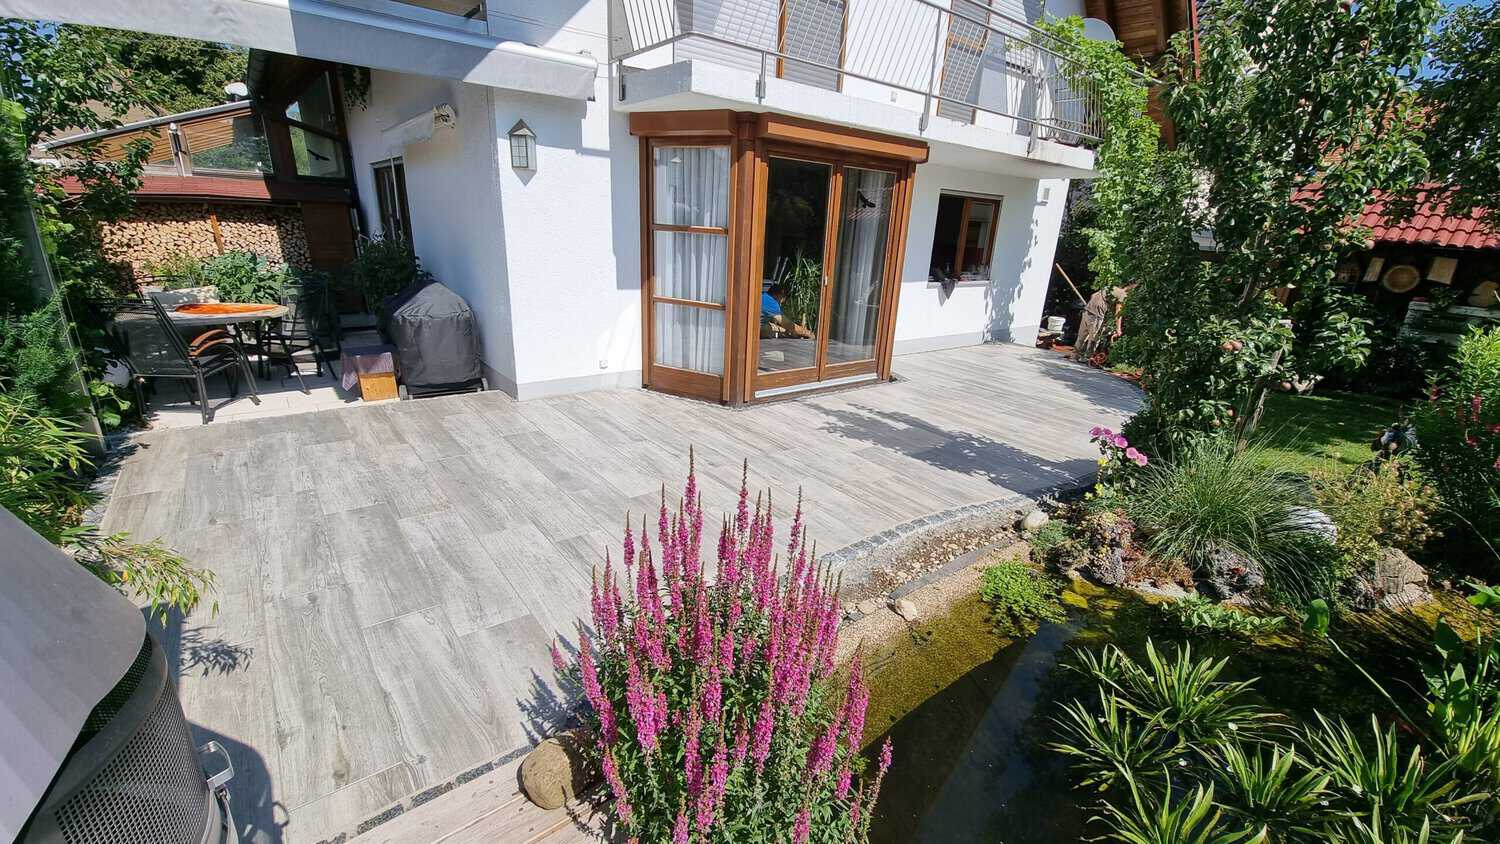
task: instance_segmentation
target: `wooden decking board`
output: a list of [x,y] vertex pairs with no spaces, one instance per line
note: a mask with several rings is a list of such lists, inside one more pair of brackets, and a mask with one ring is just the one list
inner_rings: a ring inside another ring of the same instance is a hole
[[[218,575],[220,614],[202,608],[157,630],[179,670],[184,709],[202,738],[222,738],[241,771],[231,788],[242,841],[308,844],[354,828],[406,794],[422,792],[535,738],[559,717],[547,648],[553,637],[576,644],[576,622],[587,617],[590,572],[607,547],[618,556],[625,512],[654,529],[661,488],[675,508],[692,445],[710,519],[734,508],[742,462],[749,458],[751,490],[771,489],[783,538],[800,486],[806,494],[808,536],[828,552],[932,513],[1038,490],[1094,470],[1088,427],[1116,423],[1139,403],[1134,387],[1045,353],[1005,346],[983,346],[897,358],[898,383],[735,410],[638,390],[606,391],[519,402],[491,392],[144,433],[123,460],[102,526],[163,540]],[[586,841],[598,826],[514,802],[514,765],[459,787],[375,828],[358,841]]]

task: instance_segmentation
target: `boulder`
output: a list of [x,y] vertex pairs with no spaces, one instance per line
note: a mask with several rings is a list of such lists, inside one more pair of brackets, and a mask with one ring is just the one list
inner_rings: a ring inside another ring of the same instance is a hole
[[1104,547],[1091,550],[1085,559],[1078,567],[1083,574],[1094,582],[1107,586],[1122,586],[1129,579],[1122,547]]
[[1021,529],[1027,533],[1034,533],[1051,520],[1048,514],[1039,509],[1035,509],[1028,512],[1022,519],[1020,523]]
[[890,607],[895,613],[907,622],[916,622],[919,617],[919,612],[915,604],[911,601],[907,599],[900,599],[891,602]]
[[1367,569],[1356,576],[1353,582],[1354,597],[1353,602],[1358,609],[1397,608],[1423,602],[1432,598],[1428,588],[1429,580],[1427,572],[1402,551],[1392,548],[1382,548],[1376,558]]
[[1290,527],[1316,535],[1331,544],[1337,541],[1337,529],[1332,519],[1326,514],[1313,508],[1297,506],[1290,508]]
[[855,607],[855,610],[858,615],[863,616],[873,613],[880,609],[881,603],[877,598],[870,598],[859,602]]
[[593,785],[594,773],[583,754],[575,734],[564,734],[541,741],[523,760],[519,772],[521,788],[528,799],[541,808],[550,810],[560,808]]
[[1263,570],[1259,563],[1235,551],[1225,548],[1215,548],[1204,557],[1205,588],[1215,597],[1222,600],[1233,599],[1263,586],[1265,582]]

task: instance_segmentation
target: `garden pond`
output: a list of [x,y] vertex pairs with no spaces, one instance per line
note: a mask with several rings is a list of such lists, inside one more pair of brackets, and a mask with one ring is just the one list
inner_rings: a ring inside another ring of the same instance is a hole
[[[1259,678],[1255,687],[1265,703],[1303,719],[1315,712],[1366,720],[1371,712],[1394,718],[1394,709],[1351,663],[1323,642],[1299,633],[1293,620],[1284,631],[1252,642],[1204,634],[1187,635],[1151,602],[1133,593],[1104,590],[1076,581],[1063,594],[1069,617],[1063,622],[1042,624],[1032,636],[1000,636],[989,622],[987,607],[975,596],[956,603],[945,615],[914,626],[901,642],[869,656],[871,749],[888,736],[894,744],[894,762],[882,790],[871,833],[871,842],[991,842],[1007,844],[1084,841],[1100,832],[1088,826],[1098,801],[1091,791],[1076,789],[1066,759],[1046,746],[1055,736],[1052,718],[1066,701],[1091,692],[1091,683],[1068,668],[1074,649],[1116,644],[1130,654],[1140,656],[1149,637],[1159,646],[1188,642],[1196,653],[1230,658],[1223,679]],[[1333,633],[1353,661],[1383,681],[1402,704],[1402,682],[1421,684],[1416,661],[1430,653],[1432,623],[1441,612],[1466,613],[1461,602],[1449,599],[1417,609],[1371,616],[1339,625]]]

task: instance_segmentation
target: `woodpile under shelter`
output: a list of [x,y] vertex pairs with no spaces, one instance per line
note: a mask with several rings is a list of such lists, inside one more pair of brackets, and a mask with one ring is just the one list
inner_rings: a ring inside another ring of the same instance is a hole
[[[358,222],[349,165],[344,159],[341,121],[304,127],[300,108],[271,109],[256,101],[240,101],[132,122],[114,129],[59,138],[42,145],[43,156],[64,159],[89,146],[106,160],[123,160],[132,144],[150,144],[133,213],[106,226],[102,234],[107,255],[134,279],[152,275],[152,267],[179,256],[209,258],[232,250],[260,254],[272,264],[335,271],[353,258]],[[303,98],[330,100],[339,94],[330,74],[313,80]],[[336,115],[342,112],[330,103],[324,111]],[[78,190],[77,184],[65,183],[66,190]]]

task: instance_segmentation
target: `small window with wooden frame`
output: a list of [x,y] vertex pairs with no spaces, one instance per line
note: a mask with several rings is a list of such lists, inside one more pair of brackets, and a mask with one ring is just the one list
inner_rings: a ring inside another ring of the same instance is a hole
[[379,162],[372,166],[382,238],[411,241],[411,230],[404,173],[404,160],[398,157]]
[[1003,198],[943,193],[939,197],[930,264],[930,281],[942,283],[990,280],[994,244]]

